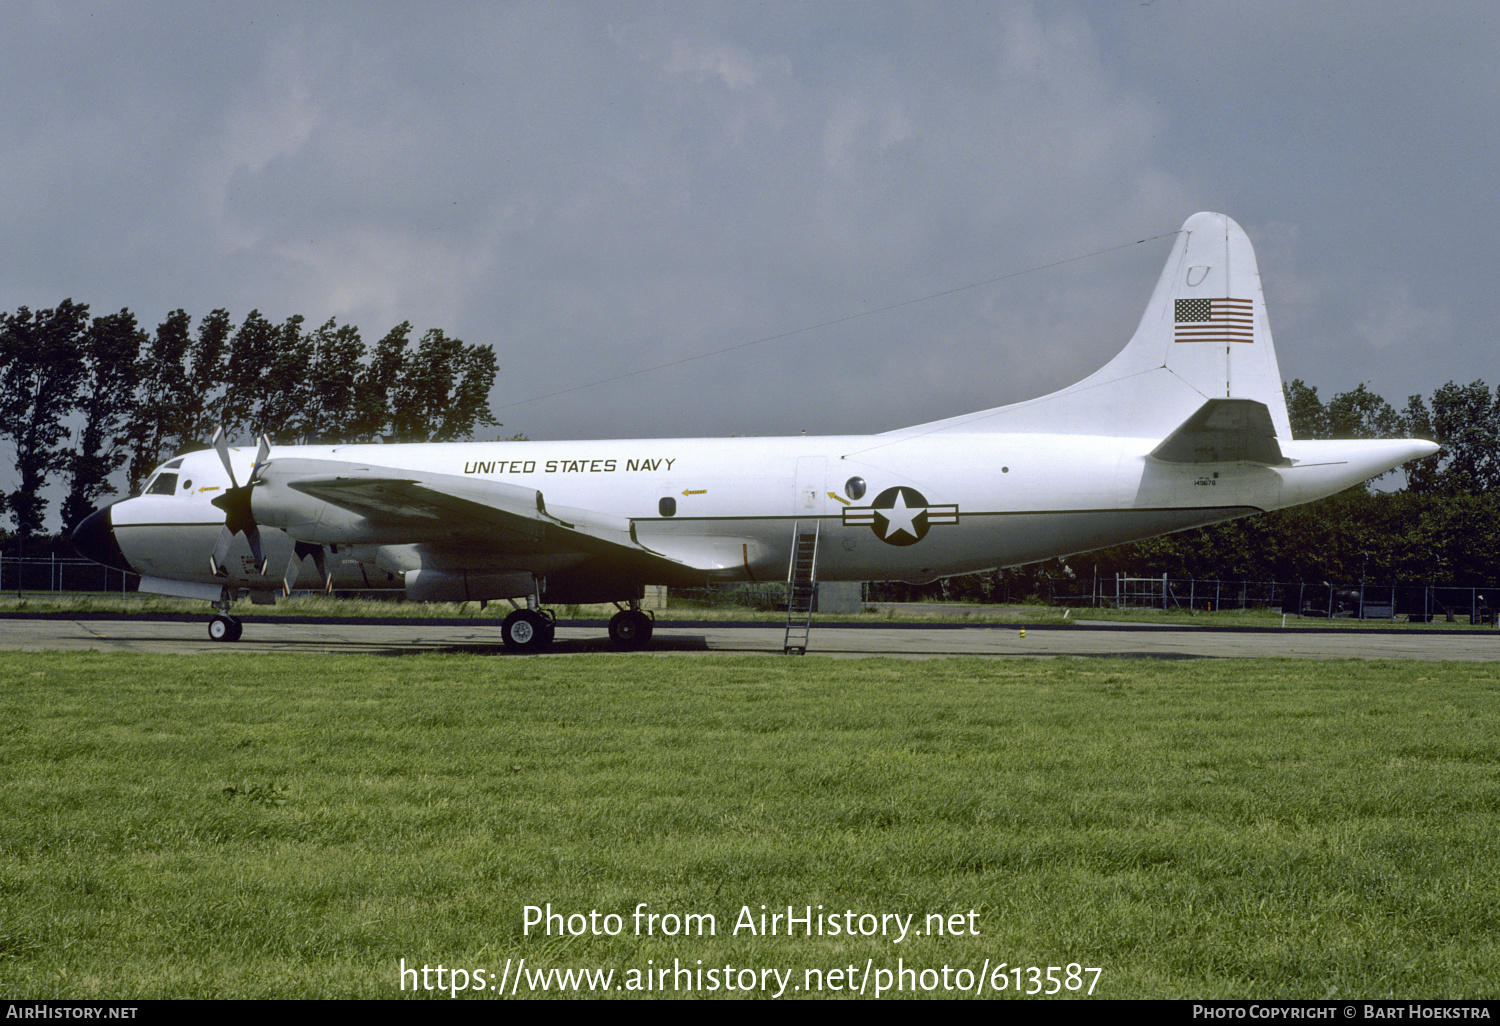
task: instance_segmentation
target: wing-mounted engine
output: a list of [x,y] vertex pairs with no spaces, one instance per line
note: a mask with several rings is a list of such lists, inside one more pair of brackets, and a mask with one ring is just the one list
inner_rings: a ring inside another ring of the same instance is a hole
[[702,581],[701,570],[639,542],[631,520],[589,510],[548,506],[540,490],[501,482],[331,460],[292,457],[270,460],[256,475],[252,504],[255,521],[279,528],[299,541],[316,545],[396,546],[417,545],[429,551],[450,553],[442,564],[482,571],[486,552],[504,553],[508,561],[563,556],[579,557],[631,578]]

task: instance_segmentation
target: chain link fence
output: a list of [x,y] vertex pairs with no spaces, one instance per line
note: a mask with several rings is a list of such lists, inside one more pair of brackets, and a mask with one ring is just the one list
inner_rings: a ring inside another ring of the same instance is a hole
[[1500,604],[1500,586],[1472,587],[1436,585],[1306,582],[1275,582],[1117,575],[1092,581],[1050,580],[1051,604],[1059,606],[1195,610],[1205,612],[1232,610],[1265,610],[1305,617],[1372,619],[1406,619],[1414,623],[1440,620],[1495,624],[1495,607]]
[[81,558],[28,558],[0,557],[0,594],[114,593],[127,594],[137,591],[140,579],[138,574],[122,572]]

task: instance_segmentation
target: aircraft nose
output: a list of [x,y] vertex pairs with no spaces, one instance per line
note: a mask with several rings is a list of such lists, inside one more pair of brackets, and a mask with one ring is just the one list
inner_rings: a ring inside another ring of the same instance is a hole
[[73,544],[82,555],[95,562],[123,572],[135,572],[126,559],[114,534],[110,506],[106,506],[92,513],[77,525],[73,534]]

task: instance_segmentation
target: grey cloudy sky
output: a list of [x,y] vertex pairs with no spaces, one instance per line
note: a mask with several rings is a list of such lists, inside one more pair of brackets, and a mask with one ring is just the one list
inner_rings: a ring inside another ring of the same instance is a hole
[[[1173,231],[1195,210],[1221,210],[1241,222],[1257,245],[1283,377],[1302,377],[1327,396],[1364,382],[1396,405],[1451,380],[1500,379],[1493,329],[1500,38],[1491,4],[1343,2],[835,3],[33,3],[12,0],[0,8],[0,308],[47,307],[69,296],[102,314],[127,306],[150,328],[175,307],[356,323],[371,343],[400,320],[495,347],[501,368],[493,400],[506,429],[539,438],[859,432],[881,430],[1038,395],[1088,374],[1125,342],[1139,317],[1171,240],[1124,244]],[[1106,249],[1102,254],[851,321],[850,316]],[[577,387],[833,320],[841,323],[593,387]]]

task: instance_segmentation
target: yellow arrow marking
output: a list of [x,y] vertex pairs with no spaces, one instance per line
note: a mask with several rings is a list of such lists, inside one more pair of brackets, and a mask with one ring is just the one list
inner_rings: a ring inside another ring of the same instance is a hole
[[841,503],[846,506],[850,505],[850,502],[837,494],[831,491],[827,493],[829,497]]
[[685,490],[681,493],[685,496],[701,494],[706,494],[707,489],[702,489],[700,490]]

